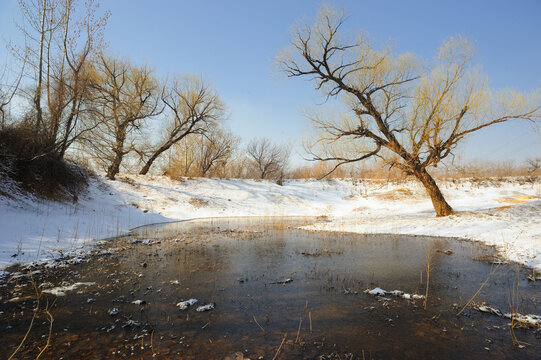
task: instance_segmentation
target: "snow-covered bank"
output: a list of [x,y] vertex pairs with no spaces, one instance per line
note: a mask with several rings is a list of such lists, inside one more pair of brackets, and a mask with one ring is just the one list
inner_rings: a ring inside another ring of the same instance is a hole
[[344,231],[368,233],[396,233],[453,236],[468,238],[494,244],[510,259],[541,269],[541,184],[512,180],[500,182],[444,182],[440,185],[448,200],[458,213],[446,218],[435,218],[431,203],[420,186],[414,182],[395,184],[377,181],[350,181],[328,180],[286,181],[283,187],[268,181],[201,179],[174,181],[162,176],[145,176],[125,175],[114,181],[92,178],[87,195],[80,197],[78,204],[61,204],[12,194],[14,198],[0,197],[0,268],[13,263],[46,259],[90,244],[96,239],[113,236],[140,225],[202,217],[227,216],[262,216],[327,215],[331,221],[308,227],[312,230]]

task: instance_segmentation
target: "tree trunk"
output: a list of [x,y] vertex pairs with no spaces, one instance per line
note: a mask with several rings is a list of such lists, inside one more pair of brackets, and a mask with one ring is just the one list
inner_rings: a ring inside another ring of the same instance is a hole
[[114,160],[108,168],[106,177],[110,179],[111,180],[115,180],[115,175],[119,173],[119,168],[123,157],[122,152],[116,152]]
[[143,167],[139,173],[141,175],[146,175],[148,172],[153,163],[161,154],[169,149],[173,144],[172,142],[167,142],[167,143],[163,145],[157,150],[154,153],[148,160]]
[[126,135],[125,136],[126,131],[125,126],[123,126],[117,130],[115,146],[113,149],[115,156],[111,164],[108,168],[106,176],[111,180],[115,180],[115,175],[119,173],[120,165],[123,159],[123,157],[126,153],[124,150],[124,142]]
[[42,11],[41,15],[40,26],[40,44],[38,66],[38,82],[33,100],[36,111],[37,118],[36,123],[37,128],[44,125],[43,122],[43,118],[41,104],[42,81],[43,67],[43,52],[44,46],[45,24],[45,17],[47,8],[46,4],[46,0],[43,1],[40,11]]
[[434,208],[438,217],[447,216],[453,214],[453,208],[448,204],[440,190],[435,181],[428,172],[424,169],[414,172],[415,176],[424,186],[431,199]]

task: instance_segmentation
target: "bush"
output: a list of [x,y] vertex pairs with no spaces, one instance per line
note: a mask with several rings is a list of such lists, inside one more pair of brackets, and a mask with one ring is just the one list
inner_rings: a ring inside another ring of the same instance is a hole
[[41,197],[60,201],[65,200],[77,201],[78,194],[86,187],[88,174],[80,167],[59,158],[58,154],[51,150],[51,144],[44,135],[30,127],[20,125],[0,129],[0,177],[4,183],[8,178],[16,182],[20,188]]

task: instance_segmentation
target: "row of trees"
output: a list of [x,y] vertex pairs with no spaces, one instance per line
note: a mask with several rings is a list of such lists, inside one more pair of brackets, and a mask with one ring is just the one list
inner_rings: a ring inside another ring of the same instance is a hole
[[165,173],[172,177],[209,177],[232,178],[279,179],[289,176],[288,166],[290,155],[290,149],[286,146],[274,144],[266,138],[252,139],[244,149],[239,147],[240,139],[231,133],[222,131],[216,131],[205,137],[191,137],[176,146],[176,150],[173,157],[166,167]]
[[[44,156],[53,156],[61,160],[70,152],[93,166],[105,170],[108,178],[114,179],[125,162],[138,167],[139,174],[147,174],[156,162],[168,155],[170,159],[167,171],[176,175],[192,175],[203,176],[224,171],[225,166],[239,150],[240,139],[225,129],[224,123],[227,118],[226,107],[211,84],[196,76],[173,76],[168,79],[160,79],[151,67],[138,65],[112,55],[103,47],[104,41],[103,35],[109,14],[98,15],[98,4],[93,0],[19,0],[20,7],[25,21],[17,26],[26,40],[23,46],[11,43],[9,48],[21,71],[9,74],[7,64],[0,75],[0,125],[27,129],[26,134],[40,139],[41,148],[39,153],[32,156],[32,161]],[[251,141],[241,159],[243,175],[250,174],[259,178],[276,177],[283,173],[289,158],[287,148],[271,144],[266,138]],[[15,99],[25,105],[23,113],[10,114],[10,104]]]

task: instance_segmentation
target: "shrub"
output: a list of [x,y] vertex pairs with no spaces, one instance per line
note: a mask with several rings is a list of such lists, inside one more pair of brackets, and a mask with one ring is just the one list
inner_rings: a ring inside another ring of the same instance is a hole
[[51,149],[50,141],[43,135],[31,127],[20,125],[0,129],[0,177],[4,183],[8,178],[16,182],[20,188],[41,197],[60,201],[67,200],[77,201],[78,194],[86,187],[88,174],[80,167],[59,158],[58,154]]

